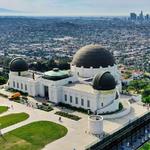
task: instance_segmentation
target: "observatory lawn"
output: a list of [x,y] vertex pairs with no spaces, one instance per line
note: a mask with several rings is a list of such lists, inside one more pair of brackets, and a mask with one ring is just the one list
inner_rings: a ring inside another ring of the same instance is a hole
[[0,106],[0,114],[7,111],[8,109],[8,107],[6,106]]
[[15,124],[25,120],[29,118],[29,115],[26,113],[14,113],[16,114],[11,114],[0,117],[0,128],[2,129]]
[[21,127],[14,130],[4,135],[4,138],[0,138],[0,145],[1,149],[8,150],[39,150],[49,143],[50,143],[66,135],[67,133],[67,128],[66,128],[63,126],[52,122],[46,121],[37,121]]

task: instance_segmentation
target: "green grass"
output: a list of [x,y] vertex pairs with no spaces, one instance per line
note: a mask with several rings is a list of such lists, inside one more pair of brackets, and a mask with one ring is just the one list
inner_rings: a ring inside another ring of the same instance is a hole
[[2,129],[15,124],[25,120],[30,117],[29,116],[29,115],[25,113],[14,113],[16,114],[11,114],[0,117],[0,125],[1,123],[0,128]]
[[14,130],[4,135],[5,140],[2,138],[0,138],[0,149],[5,150],[39,150],[49,143],[50,143],[66,135],[67,133],[67,128],[66,128],[63,126],[52,122],[46,121],[37,121],[24,126]]
[[8,107],[6,106],[0,106],[0,114],[7,111],[8,109]]
[[150,140],[149,142],[145,143],[139,150],[150,150]]

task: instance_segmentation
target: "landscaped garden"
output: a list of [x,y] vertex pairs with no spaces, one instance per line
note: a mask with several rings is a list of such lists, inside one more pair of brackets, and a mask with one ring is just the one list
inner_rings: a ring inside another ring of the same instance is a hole
[[0,117],[0,128],[2,129],[15,124],[25,120],[30,117],[29,116],[29,115],[25,113],[14,113],[16,114],[11,114]]
[[0,106],[0,114],[7,111],[8,109],[8,107],[6,106]]
[[59,111],[58,111],[54,114],[58,115],[68,118],[69,118],[76,121],[80,120],[81,118],[75,115],[70,114],[65,112]]
[[67,128],[66,128],[63,126],[52,122],[46,121],[37,121],[24,126],[14,130],[6,134],[5,134],[3,138],[0,138],[0,148],[6,150],[39,150],[43,148],[44,148],[44,146],[60,138],[61,138],[67,134]]
[[150,140],[149,142],[145,143],[139,150],[150,150]]

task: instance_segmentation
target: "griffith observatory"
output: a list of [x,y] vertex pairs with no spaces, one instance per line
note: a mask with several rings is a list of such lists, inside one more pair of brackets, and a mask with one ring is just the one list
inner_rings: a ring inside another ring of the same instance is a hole
[[23,58],[19,57],[13,59],[10,63],[10,71],[9,76],[8,87],[27,93],[31,96],[35,97],[38,96],[51,102],[57,104],[61,102],[79,108],[83,108],[87,110],[101,114],[109,112],[113,112],[119,109],[119,105],[121,86],[121,75],[118,69],[113,56],[106,48],[99,45],[87,45],[76,52],[70,65],[71,69],[66,71],[55,68],[52,70],[42,73],[37,73],[29,70],[27,62]]

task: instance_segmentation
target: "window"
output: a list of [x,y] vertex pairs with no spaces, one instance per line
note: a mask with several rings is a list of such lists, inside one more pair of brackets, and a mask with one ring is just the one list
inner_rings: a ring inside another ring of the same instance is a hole
[[27,92],[27,85],[25,83],[25,89]]
[[84,106],[84,99],[81,99],[81,105]]
[[21,82],[21,89],[23,89],[23,84]]
[[65,97],[64,95],[65,98],[65,101],[67,101],[67,95],[65,93]]
[[75,98],[75,103],[78,104],[78,97]]
[[15,81],[13,81],[13,87],[15,87]]
[[90,107],[90,102],[91,101],[87,100],[87,107]]
[[19,83],[17,83],[17,88],[19,88]]
[[70,103],[72,103],[72,96],[70,96]]
[[101,103],[102,108],[103,107],[103,103]]

